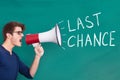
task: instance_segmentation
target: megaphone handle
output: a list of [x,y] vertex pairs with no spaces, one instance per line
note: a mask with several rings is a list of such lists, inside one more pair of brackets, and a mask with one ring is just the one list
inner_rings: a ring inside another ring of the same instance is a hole
[[41,44],[39,43],[34,43],[32,44],[34,48],[35,46],[39,45],[41,46]]

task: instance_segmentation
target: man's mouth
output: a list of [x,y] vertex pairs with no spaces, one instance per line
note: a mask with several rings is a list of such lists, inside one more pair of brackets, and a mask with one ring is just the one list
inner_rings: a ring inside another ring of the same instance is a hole
[[18,40],[21,42],[22,42],[22,39]]

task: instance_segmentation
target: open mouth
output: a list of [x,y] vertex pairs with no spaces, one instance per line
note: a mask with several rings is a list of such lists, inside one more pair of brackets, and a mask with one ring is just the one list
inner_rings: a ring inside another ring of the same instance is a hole
[[18,40],[21,42],[22,42],[22,39]]

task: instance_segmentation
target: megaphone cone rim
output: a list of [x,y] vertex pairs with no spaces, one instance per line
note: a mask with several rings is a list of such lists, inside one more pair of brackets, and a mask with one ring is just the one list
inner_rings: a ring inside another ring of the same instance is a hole
[[59,45],[60,47],[61,45],[61,34],[60,37],[60,41],[59,39],[57,35],[58,35],[57,31],[58,32],[57,30],[59,30],[60,33],[60,31],[58,25],[56,24],[55,30],[57,42]]

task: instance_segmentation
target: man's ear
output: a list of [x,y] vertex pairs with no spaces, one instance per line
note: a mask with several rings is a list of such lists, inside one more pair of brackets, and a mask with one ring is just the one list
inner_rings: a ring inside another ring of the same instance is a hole
[[6,33],[6,36],[9,40],[12,36],[12,34],[8,33]]

